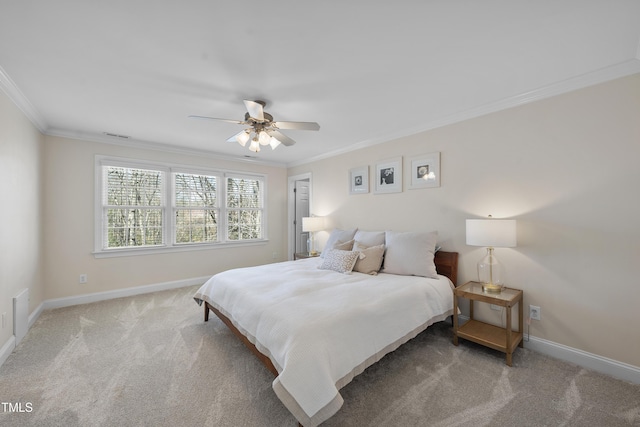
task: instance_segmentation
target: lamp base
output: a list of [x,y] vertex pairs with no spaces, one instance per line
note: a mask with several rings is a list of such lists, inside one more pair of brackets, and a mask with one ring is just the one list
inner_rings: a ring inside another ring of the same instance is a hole
[[483,292],[488,293],[501,293],[503,289],[503,286],[490,283],[483,283],[482,288]]

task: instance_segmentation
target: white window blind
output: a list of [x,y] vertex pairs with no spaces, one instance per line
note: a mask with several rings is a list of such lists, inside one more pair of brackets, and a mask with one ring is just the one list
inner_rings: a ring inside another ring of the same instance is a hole
[[177,244],[217,242],[219,232],[218,228],[219,220],[217,177],[212,176],[182,173],[174,173],[175,219],[175,240]]
[[263,212],[263,181],[254,177],[249,177],[229,176],[226,180],[227,184],[226,197],[227,219],[227,236],[229,240],[244,240],[257,239],[262,237]]
[[265,217],[266,177],[262,175],[239,174],[227,171],[210,171],[200,168],[190,168],[183,165],[172,165],[97,156],[96,161],[96,256],[117,256],[171,250],[181,250],[264,241],[266,237]]
[[104,202],[103,206],[104,224],[103,248],[109,248],[134,247],[163,245],[164,206],[163,185],[165,177],[162,171],[112,166],[104,167],[105,181]]

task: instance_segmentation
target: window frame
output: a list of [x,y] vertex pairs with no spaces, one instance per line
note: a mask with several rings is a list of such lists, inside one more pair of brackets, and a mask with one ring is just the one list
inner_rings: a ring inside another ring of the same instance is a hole
[[[93,255],[97,258],[113,257],[199,250],[206,250],[236,246],[246,246],[264,244],[268,242],[267,225],[267,189],[268,175],[248,172],[161,162],[157,162],[97,155],[95,159],[95,171],[94,248]],[[162,198],[163,202],[162,227],[163,244],[156,246],[124,247],[106,248],[104,244],[106,220],[104,198],[106,187],[104,168],[110,166],[161,171],[163,175]],[[216,196],[218,219],[217,241],[213,242],[177,243],[175,175],[181,173],[198,175],[215,176],[217,181]],[[226,195],[227,178],[236,178],[256,180],[261,181],[262,207],[261,237],[257,239],[233,240],[228,239]]]

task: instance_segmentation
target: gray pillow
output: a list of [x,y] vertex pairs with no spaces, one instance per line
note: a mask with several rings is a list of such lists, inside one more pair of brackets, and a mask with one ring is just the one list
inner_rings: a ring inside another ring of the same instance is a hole
[[387,231],[385,235],[386,247],[386,251],[384,261],[384,266],[382,272],[401,275],[411,275],[434,278],[438,278],[434,261],[434,256],[438,233],[436,231],[430,232],[399,232]]

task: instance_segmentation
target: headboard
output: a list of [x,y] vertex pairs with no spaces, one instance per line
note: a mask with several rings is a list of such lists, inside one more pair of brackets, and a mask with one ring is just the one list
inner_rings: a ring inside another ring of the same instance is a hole
[[453,252],[437,251],[434,257],[434,261],[438,274],[446,276],[450,279],[455,286],[457,286],[458,257],[458,252]]

